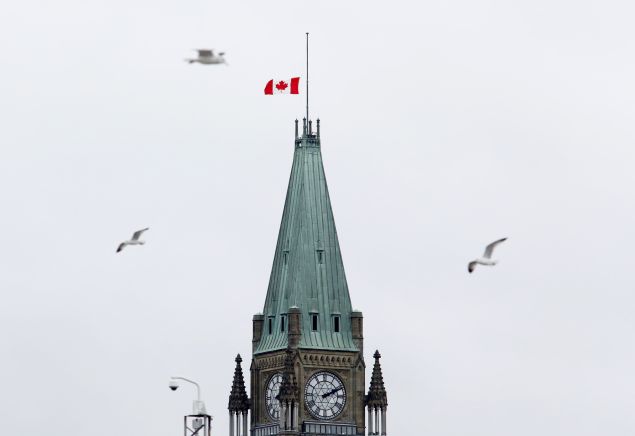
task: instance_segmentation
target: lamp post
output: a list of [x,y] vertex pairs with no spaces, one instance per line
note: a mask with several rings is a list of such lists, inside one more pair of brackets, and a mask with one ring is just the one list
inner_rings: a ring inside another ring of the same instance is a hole
[[184,377],[176,377],[172,376],[169,385],[170,389],[174,391],[180,386],[177,380],[185,381],[192,384],[196,387],[197,391],[197,399],[193,401],[193,415],[205,415],[206,413],[205,405],[203,401],[201,401],[200,388],[199,384],[192,380],[188,379]]
[[200,387],[198,383],[184,377],[171,377],[169,384],[171,390],[176,391],[179,386],[178,379],[193,384],[197,390],[197,395],[196,400],[193,401],[193,414],[184,416],[184,436],[210,436],[211,432],[211,423],[212,417],[207,414],[204,402],[201,400]]

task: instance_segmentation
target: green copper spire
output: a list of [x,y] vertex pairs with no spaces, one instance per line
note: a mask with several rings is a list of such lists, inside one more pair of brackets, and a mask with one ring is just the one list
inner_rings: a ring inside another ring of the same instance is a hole
[[351,321],[351,303],[323,166],[320,144],[320,127],[317,119],[317,132],[313,133],[311,121],[304,119],[302,137],[298,136],[297,119],[294,157],[267,294],[262,316],[262,331],[254,350],[255,354],[284,349],[295,344],[288,344],[289,326],[289,309],[293,307],[292,319],[300,313],[299,332],[292,332],[294,338],[299,334],[298,348],[347,350],[358,351],[352,336]]

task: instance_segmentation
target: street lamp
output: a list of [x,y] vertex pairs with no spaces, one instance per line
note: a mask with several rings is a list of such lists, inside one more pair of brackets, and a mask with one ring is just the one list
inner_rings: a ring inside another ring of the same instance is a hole
[[193,401],[193,415],[207,415],[205,405],[203,401],[201,401],[200,388],[199,384],[189,379],[182,377],[172,377],[169,384],[169,388],[174,391],[178,390],[179,384],[177,380],[185,381],[192,384],[196,386],[197,392],[197,399]]

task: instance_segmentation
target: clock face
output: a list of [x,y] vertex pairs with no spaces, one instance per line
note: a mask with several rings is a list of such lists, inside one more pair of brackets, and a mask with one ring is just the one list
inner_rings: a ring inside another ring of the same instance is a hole
[[277,373],[270,378],[265,391],[265,404],[268,412],[271,418],[275,421],[279,419],[280,413],[280,404],[278,398],[277,399],[282,381],[282,373]]
[[305,391],[305,404],[312,415],[316,418],[324,420],[329,420],[334,418],[342,412],[346,403],[346,393],[344,385],[340,379],[334,374],[327,372],[318,372],[309,378],[306,384]]

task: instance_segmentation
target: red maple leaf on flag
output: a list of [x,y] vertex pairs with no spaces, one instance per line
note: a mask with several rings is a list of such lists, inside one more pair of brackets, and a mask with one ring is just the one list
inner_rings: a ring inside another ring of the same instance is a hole
[[281,91],[285,90],[288,86],[289,85],[285,82],[281,80],[280,82],[276,84],[276,89],[280,90]]

